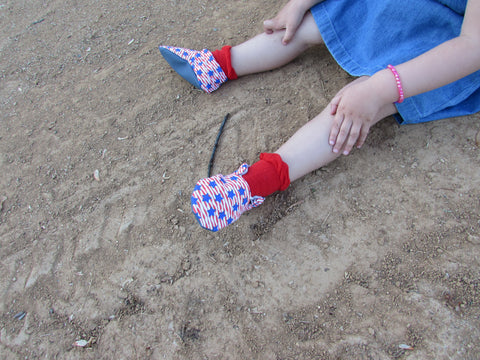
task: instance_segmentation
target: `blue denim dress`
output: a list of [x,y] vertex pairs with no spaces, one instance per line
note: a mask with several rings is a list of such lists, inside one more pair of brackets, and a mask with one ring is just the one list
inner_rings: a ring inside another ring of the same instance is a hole
[[[460,34],[467,0],[357,0],[353,1],[343,0],[327,0],[312,7],[311,11],[327,47],[340,66],[352,76],[372,75],[389,64],[396,65],[407,61]],[[480,70],[453,83],[432,91],[405,99],[404,103],[396,104],[399,115],[396,119],[403,124],[419,123],[446,118],[472,114],[480,111]]]

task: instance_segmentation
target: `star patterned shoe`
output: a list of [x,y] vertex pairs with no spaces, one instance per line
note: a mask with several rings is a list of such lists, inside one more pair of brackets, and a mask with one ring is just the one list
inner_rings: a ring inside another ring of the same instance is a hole
[[165,59],[176,72],[195,87],[204,91],[210,93],[219,88],[221,84],[225,83],[228,79],[226,75],[210,51],[206,49],[200,51],[168,46],[160,46],[159,48],[161,53]]
[[195,215],[198,222],[204,228],[215,232],[223,228],[237,220],[244,212],[262,204],[265,198],[260,196],[251,196],[249,185],[242,176],[248,172],[248,164],[242,164],[239,169],[232,174],[225,176],[221,174],[203,179],[197,182],[191,197],[191,201],[192,211]]

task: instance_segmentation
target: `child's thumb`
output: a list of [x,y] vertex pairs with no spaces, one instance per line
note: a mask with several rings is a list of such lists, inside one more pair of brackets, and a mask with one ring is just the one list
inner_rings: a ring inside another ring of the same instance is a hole
[[269,33],[273,32],[275,25],[274,21],[272,19],[268,19],[263,22],[264,31],[268,33]]

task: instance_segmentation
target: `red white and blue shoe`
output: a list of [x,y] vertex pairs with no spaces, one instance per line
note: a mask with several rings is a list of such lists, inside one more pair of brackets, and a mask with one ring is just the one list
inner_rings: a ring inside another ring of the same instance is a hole
[[166,46],[159,47],[161,53],[165,59],[176,72],[195,87],[209,93],[213,92],[229,79],[210,51],[206,49],[200,51],[176,47]]
[[232,174],[225,176],[221,174],[203,179],[197,182],[191,197],[191,201],[192,211],[200,225],[204,228],[215,232],[238,220],[244,212],[260,205],[264,202],[265,198],[260,196],[251,196],[249,185],[242,176],[248,172],[248,164],[242,164],[239,169]]

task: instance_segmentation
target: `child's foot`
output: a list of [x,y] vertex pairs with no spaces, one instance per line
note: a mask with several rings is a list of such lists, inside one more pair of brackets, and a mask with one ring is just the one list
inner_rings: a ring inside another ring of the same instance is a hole
[[168,46],[159,46],[160,52],[173,69],[181,76],[197,88],[203,90],[208,93],[210,93],[217,89],[222,84],[227,81],[227,77],[223,70],[210,51],[206,49],[200,51]]
[[242,164],[239,169],[232,174],[225,176],[220,174],[215,176],[198,181],[192,194],[191,201],[192,210],[201,226],[204,228],[215,232],[225,227],[238,219],[242,213],[262,204],[265,198],[260,196],[251,196],[249,185],[242,176],[248,172],[248,164]]

